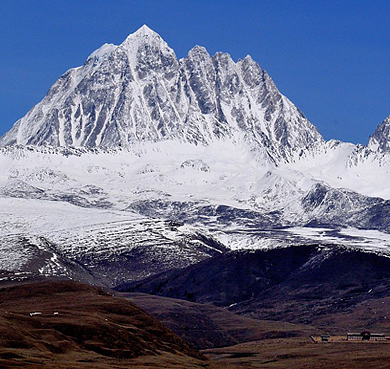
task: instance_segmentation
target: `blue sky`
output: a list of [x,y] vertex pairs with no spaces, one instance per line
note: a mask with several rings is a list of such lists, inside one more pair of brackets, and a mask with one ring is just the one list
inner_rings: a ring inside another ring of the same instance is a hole
[[205,46],[212,55],[217,51],[229,52],[235,60],[250,54],[271,75],[281,92],[293,101],[318,128],[326,139],[333,138],[365,144],[375,128],[390,112],[390,2],[375,0],[304,1],[296,0],[249,1],[209,0],[144,0],[140,1],[122,0],[0,0],[0,136],[4,133],[34,105],[40,101],[57,78],[68,69],[81,65],[89,54],[106,42],[118,44],[145,23],[160,34],[175,51],[178,57],[183,57],[196,44]]

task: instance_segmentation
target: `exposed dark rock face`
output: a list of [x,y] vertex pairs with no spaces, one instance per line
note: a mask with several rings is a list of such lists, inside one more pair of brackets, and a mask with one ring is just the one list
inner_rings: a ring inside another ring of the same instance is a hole
[[339,227],[354,227],[362,229],[375,229],[387,232],[390,232],[390,219],[389,212],[390,202],[381,198],[364,196],[352,191],[344,189],[337,189],[321,184],[316,184],[305,196],[302,200],[302,206],[310,215],[310,222],[306,225],[320,227],[328,227],[332,228]]

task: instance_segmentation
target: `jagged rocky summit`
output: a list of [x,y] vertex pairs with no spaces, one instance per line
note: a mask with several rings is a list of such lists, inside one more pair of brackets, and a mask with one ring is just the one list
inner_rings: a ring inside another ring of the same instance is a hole
[[70,69],[52,86],[46,96],[22,118],[16,122],[13,128],[0,139],[0,146],[19,144],[86,147],[127,147],[139,142],[154,142],[164,140],[178,140],[182,142],[205,145],[218,140],[243,138],[253,152],[271,161],[288,161],[297,149],[306,148],[323,141],[319,132],[295,106],[291,101],[281,94],[268,74],[249,56],[235,63],[229,54],[220,52],[211,57],[204,47],[195,46],[185,58],[178,60],[175,53],[159,35],[144,25],[118,46],[106,44],[91,54],[81,67]]

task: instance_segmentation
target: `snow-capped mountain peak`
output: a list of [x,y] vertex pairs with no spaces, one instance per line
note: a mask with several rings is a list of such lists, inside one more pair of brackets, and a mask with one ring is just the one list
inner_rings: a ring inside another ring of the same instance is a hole
[[[127,37],[119,47],[126,50],[131,65],[133,66],[137,63],[151,59],[155,61],[164,56],[165,53],[169,57],[176,59],[175,53],[161,37],[159,34],[149,28],[149,27],[145,25]],[[157,65],[151,65],[151,67],[155,67]]]
[[292,158],[294,150],[322,142],[322,138],[316,129],[287,98],[282,95],[266,72],[249,56],[235,63],[228,53],[217,53],[211,57],[204,47],[195,46],[184,59],[178,60],[174,52],[158,34],[145,25],[129,36],[118,46],[106,44],[91,54],[82,67],[70,69],[52,86],[45,98],[16,123],[13,128],[0,139],[0,145],[25,144],[86,147],[104,146],[113,147],[119,146],[128,147],[137,142],[153,142],[168,140],[207,145],[216,140],[223,140],[242,135],[256,157],[273,162],[288,161]]
[[159,34],[154,31],[149,27],[145,24],[144,25],[140,27],[137,31],[132,34],[129,35],[128,38],[131,37],[146,37],[144,36],[151,37],[157,37],[161,38]]

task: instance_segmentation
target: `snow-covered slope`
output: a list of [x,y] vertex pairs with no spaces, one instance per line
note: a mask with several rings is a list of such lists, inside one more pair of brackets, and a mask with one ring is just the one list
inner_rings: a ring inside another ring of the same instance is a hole
[[268,74],[249,56],[235,63],[228,53],[217,53],[211,57],[203,47],[195,46],[184,59],[178,60],[174,52],[159,35],[144,25],[118,46],[106,44],[90,55],[83,66],[69,70],[52,86],[45,98],[16,123],[12,129],[0,139],[0,145],[29,144],[60,146],[86,146],[128,147],[138,142],[155,142],[163,140],[173,140],[195,144],[207,145],[213,142],[242,136],[252,150],[260,159],[278,162],[289,160],[295,150],[308,147],[323,140],[317,130],[289,100],[281,94]]
[[318,181],[323,181],[333,188],[345,188],[369,197],[380,197],[386,199],[390,199],[390,189],[388,185],[389,172],[390,168],[390,155],[385,152],[379,152],[368,147],[332,140],[331,140],[310,149],[305,149],[297,152],[291,163],[286,166],[290,168],[294,169],[305,174],[305,175]]
[[[343,244],[383,253],[390,253],[390,237],[385,233],[390,232],[389,200],[372,196],[367,186],[365,195],[347,188],[343,184],[353,184],[355,179],[361,177],[367,181],[382,169],[382,192],[386,194],[386,185],[389,179],[389,165],[387,161],[366,163],[351,145],[334,142],[302,155],[294,162],[277,166],[259,162],[246,145],[237,145],[236,140],[216,141],[206,146],[166,141],[138,144],[130,148],[51,148],[43,146],[12,146],[0,148],[0,269],[10,272],[61,275],[111,286],[130,280],[136,280],[173,268],[183,267],[229,249],[276,247],[315,242]],[[371,181],[375,192],[381,190],[379,178]],[[332,181],[342,186],[329,185]]]

